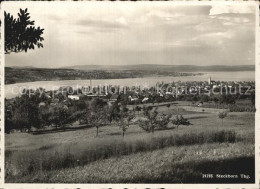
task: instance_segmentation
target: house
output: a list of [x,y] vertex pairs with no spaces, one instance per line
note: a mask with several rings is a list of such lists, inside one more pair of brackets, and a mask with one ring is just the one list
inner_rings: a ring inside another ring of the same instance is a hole
[[117,100],[119,96],[120,95],[114,94],[110,97],[111,102],[112,101],[117,101]]
[[199,102],[201,103],[197,103],[199,104],[196,106],[201,107],[203,106],[203,103]]
[[131,102],[136,101],[138,100],[138,96],[134,95],[132,96],[130,96],[128,97]]
[[45,91],[45,96],[50,99],[51,97],[52,99],[52,92],[51,91],[47,91],[46,93]]
[[68,95],[68,98],[74,100],[79,100],[79,96],[77,95]]
[[47,106],[46,105],[46,103],[44,102],[40,102],[38,106],[41,107]]
[[164,95],[164,93],[160,91],[158,91],[157,95],[158,93],[160,97],[163,97]]
[[150,98],[146,97],[142,100],[142,103],[144,103],[148,101],[149,99]]

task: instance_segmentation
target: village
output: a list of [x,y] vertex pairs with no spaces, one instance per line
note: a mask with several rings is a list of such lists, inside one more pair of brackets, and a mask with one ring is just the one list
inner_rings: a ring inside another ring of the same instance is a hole
[[[212,80],[210,76],[208,81],[204,81],[200,82],[196,81],[188,82],[183,82],[179,81],[170,83],[158,82],[154,86],[142,85],[138,85],[130,87],[129,86],[111,85],[104,85],[92,86],[91,79],[88,86],[84,86],[80,88],[74,88],[70,86],[61,86],[58,90],[48,91],[40,91],[46,98],[51,99],[51,105],[54,105],[58,103],[60,98],[65,101],[69,99],[79,101],[77,100],[84,99],[101,98],[111,102],[112,103],[119,100],[120,95],[127,95],[129,103],[145,103],[150,102],[154,96],[158,96],[163,99],[167,101],[173,101],[184,96],[204,96],[206,95],[210,97],[220,95],[230,94],[234,95],[238,94],[248,96],[255,91],[255,82],[251,81],[224,81],[226,82]],[[45,104],[40,102],[39,106],[43,106]],[[31,91],[32,96],[35,91]]]

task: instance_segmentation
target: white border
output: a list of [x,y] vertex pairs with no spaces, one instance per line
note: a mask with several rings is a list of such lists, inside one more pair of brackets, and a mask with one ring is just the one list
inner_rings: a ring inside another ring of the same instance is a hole
[[[258,73],[260,73],[260,64],[259,57],[260,53],[259,32],[259,3],[256,1],[219,1],[215,2],[211,1],[160,1],[147,2],[149,1],[126,2],[118,1],[114,2],[108,1],[99,2],[90,1],[70,2],[66,1],[60,2],[55,1],[49,2],[45,2],[15,1],[17,2],[11,1],[7,2],[1,2],[1,8],[5,6],[11,6],[14,4],[32,5],[33,4],[39,6],[46,3],[53,4],[61,4],[59,3],[68,4],[80,3],[83,4],[95,3],[110,4],[133,4],[131,3],[146,5],[150,4],[181,5],[188,5],[192,6],[199,5],[248,5],[255,6],[256,13],[255,28],[255,71],[256,93],[256,108],[257,110],[255,114],[256,118],[255,123],[255,183],[253,184],[8,184],[4,183],[4,126],[3,128],[4,122],[4,63],[5,59],[4,50],[4,29],[2,21],[1,34],[1,77],[1,124],[0,122],[1,128],[1,157],[0,161],[1,173],[0,187],[7,188],[74,188],[86,188],[90,189],[103,188],[166,188],[178,188],[182,189],[191,188],[203,188],[207,189],[212,188],[251,188],[249,189],[259,188],[259,164],[260,166],[259,155],[260,150],[259,147],[259,135],[260,127],[257,128],[257,123],[260,123],[260,113],[258,109],[260,108],[260,97],[258,94],[260,90],[259,80],[257,78]],[[4,21],[4,15],[1,11],[1,20]]]
[[0,184],[1,186],[4,181],[4,160],[5,162],[4,151],[5,147],[4,146],[4,136],[5,138],[4,131],[4,95],[4,80],[5,76],[4,69],[5,62],[4,45],[4,13],[2,13],[3,7],[2,9],[2,4],[1,2],[0,13],[1,13],[0,18],[2,22],[1,25],[1,47],[0,54],[1,52],[0,59],[0,73],[1,79],[0,100],[0,114],[1,118],[0,123],[1,130],[0,141],[0,169],[1,167],[0,176]]
[[256,106],[255,119],[255,180],[258,185],[258,188],[260,188],[260,171],[259,167],[260,163],[260,137],[259,139],[260,128],[258,125],[260,122],[260,113],[259,109],[260,105],[260,98],[259,94],[260,88],[260,81],[258,77],[257,76],[260,72],[260,43],[259,38],[260,40],[260,36],[259,15],[260,17],[259,8],[259,1],[256,7],[256,17],[255,21],[256,26],[255,31],[255,86],[256,91],[255,93],[256,97],[255,102]]

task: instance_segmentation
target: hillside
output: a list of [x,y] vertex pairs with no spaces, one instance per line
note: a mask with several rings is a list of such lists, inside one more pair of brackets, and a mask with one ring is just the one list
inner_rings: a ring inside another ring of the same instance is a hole
[[186,76],[201,75],[200,73],[184,73],[172,71],[164,70],[156,69],[158,70],[147,70],[143,69],[143,70],[138,69],[132,70],[123,70],[91,69],[87,70],[81,69],[73,69],[69,68],[65,69],[66,68],[60,69],[36,68],[18,67],[5,67],[5,84],[10,84],[27,82],[40,81],[47,81],[70,80],[76,80],[99,79],[114,79],[135,78],[139,78],[148,77],[155,76],[153,77],[162,76],[170,76],[175,77]]
[[64,67],[67,68],[71,69],[90,70],[141,70],[152,71],[159,70],[164,71],[185,72],[207,72],[205,71],[212,72],[216,72],[216,71],[220,72],[224,72],[228,71],[232,72],[239,71],[254,71],[256,66],[252,65],[245,65],[229,66],[221,65],[203,66],[183,65],[168,65],[148,64],[138,64],[136,65],[118,65],[120,66],[112,65],[77,65],[69,67]]

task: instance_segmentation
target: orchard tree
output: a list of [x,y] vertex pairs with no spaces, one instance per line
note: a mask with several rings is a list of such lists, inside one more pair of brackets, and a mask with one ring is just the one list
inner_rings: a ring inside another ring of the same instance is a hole
[[145,108],[144,111],[145,120],[139,120],[139,126],[144,130],[148,132],[150,132],[154,133],[155,128],[157,125],[157,119],[158,113],[157,108],[153,110],[149,108]]
[[223,111],[225,112],[219,112],[218,116],[222,121],[222,128],[223,126],[223,120],[227,115],[227,111]]
[[130,111],[126,111],[122,110],[120,112],[120,116],[118,122],[119,127],[122,131],[122,136],[124,137],[126,130],[129,128],[130,124],[130,123],[135,117],[134,113]]
[[96,137],[98,137],[99,132],[99,128],[103,125],[106,120],[106,115],[105,115],[103,110],[99,110],[101,111],[97,111],[91,112],[89,120],[93,127],[96,127]]
[[67,124],[71,124],[71,112],[67,109],[69,108],[67,108],[62,105],[60,105],[56,107],[52,110],[51,121],[56,127],[56,128],[61,127],[63,127],[65,130],[65,125]]
[[39,109],[38,105],[40,101],[40,99],[35,95],[30,95],[34,92],[31,90],[24,90],[22,95],[21,96],[21,97],[16,98],[15,105],[15,111],[14,118],[16,119],[16,123],[20,122],[18,121],[19,119],[23,121],[24,125],[24,126],[28,131],[28,133],[31,129],[31,127],[34,127],[39,129],[42,126],[41,121],[39,114]]
[[86,116],[86,110],[83,110],[79,111],[73,112],[69,119],[71,122],[72,123],[76,121],[79,121],[79,124],[86,123],[88,123],[88,119],[87,121],[85,114]]
[[160,129],[166,129],[170,121],[171,115],[169,114],[170,115],[164,114],[160,115],[157,117],[157,127]]
[[51,124],[51,116],[52,114],[49,110],[49,108],[44,108],[46,109],[42,109],[40,112],[42,122],[43,126],[50,126]]
[[106,105],[107,107],[107,102],[99,98],[95,98],[90,102],[90,106],[88,110],[87,111],[87,116],[91,125],[94,127],[96,127],[96,137],[98,136],[99,132],[99,128],[103,126],[107,119],[107,111]]
[[27,52],[28,49],[35,49],[35,47],[41,48],[42,47],[43,47],[42,41],[44,40],[43,36],[42,38],[43,30],[45,30],[39,27],[35,27],[34,24],[35,21],[30,20],[30,17],[28,11],[27,13],[27,8],[24,10],[20,9],[20,11],[18,14],[18,18],[15,18],[9,13],[4,12],[5,32],[5,53],[8,54],[14,52],[23,52],[21,51]]
[[170,121],[171,115],[161,114],[158,113],[157,108],[154,109],[154,110],[148,107],[144,109],[144,115],[145,119],[143,120],[139,120],[139,126],[144,130],[148,132],[152,132],[153,133],[156,128],[161,129],[165,129]]
[[37,97],[31,95],[30,97],[29,93],[30,94],[29,90],[24,90],[22,95],[20,97],[16,97],[13,102],[13,103],[6,106],[5,107],[5,115],[6,119],[5,126],[7,127],[7,131],[8,131],[8,127],[13,126],[10,128],[19,129],[22,131],[27,128],[28,133],[31,129],[31,127],[34,127],[39,128],[43,125],[41,125],[41,120],[39,116],[38,100]]
[[113,122],[111,121],[118,121],[120,117],[120,107],[116,101],[112,106],[108,107],[107,116],[107,118],[110,124]]
[[25,112],[21,111],[20,107],[19,109],[16,109],[12,116],[12,123],[15,129],[19,129],[22,133],[25,129],[29,129],[27,130],[29,131],[31,127],[30,123],[28,119],[28,114]]

